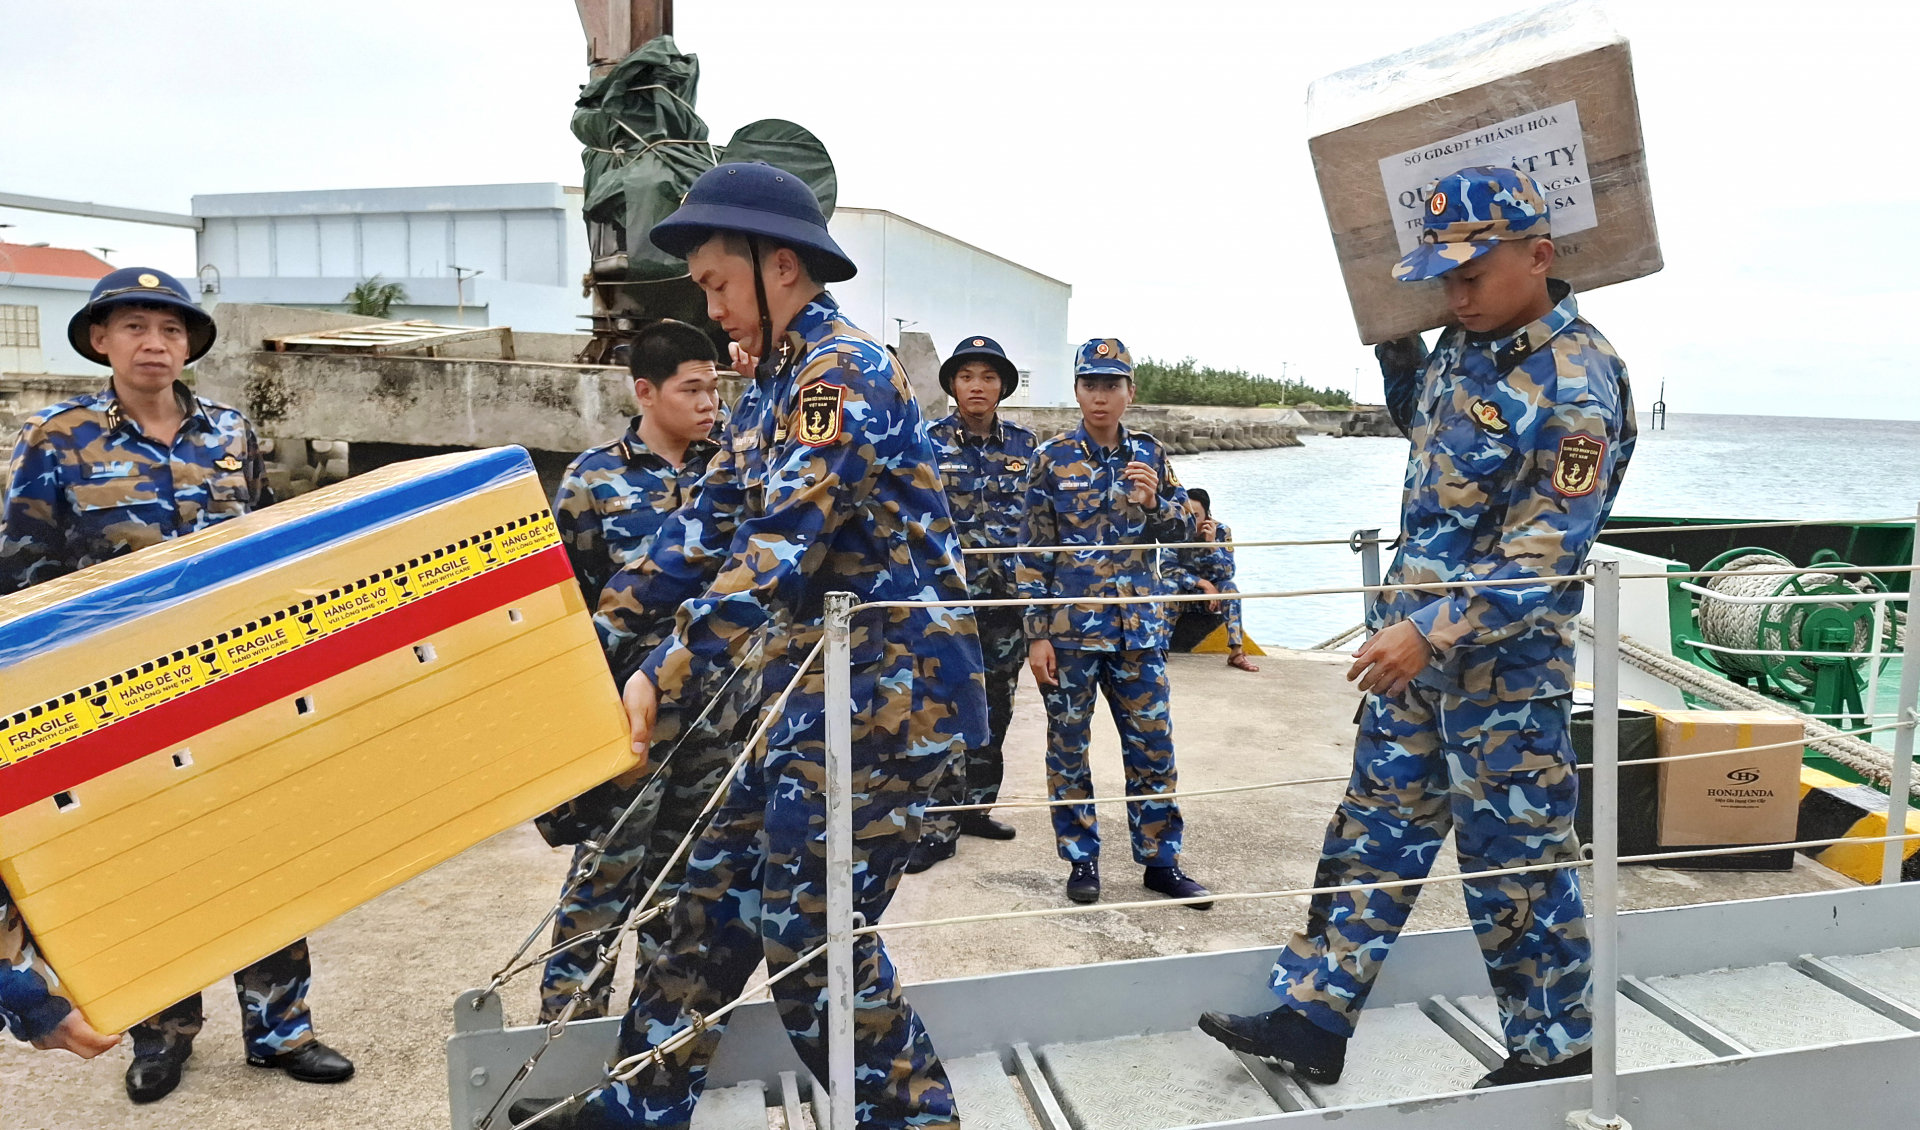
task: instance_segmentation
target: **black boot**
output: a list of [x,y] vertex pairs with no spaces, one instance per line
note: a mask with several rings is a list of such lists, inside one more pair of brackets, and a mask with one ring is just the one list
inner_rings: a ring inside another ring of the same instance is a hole
[[1283,1006],[1266,1013],[1242,1016],[1209,1011],[1198,1020],[1200,1029],[1231,1049],[1261,1058],[1285,1062],[1309,1082],[1321,1085],[1337,1084],[1343,1069],[1347,1039],[1318,1027],[1299,1012]]
[[1483,1089],[1553,1079],[1592,1074],[1592,1059],[1591,1050],[1553,1063],[1541,1065],[1524,1060],[1517,1055],[1510,1054],[1505,1063],[1476,1082],[1473,1089]]
[[247,1063],[252,1066],[285,1071],[289,1077],[302,1082],[323,1084],[342,1083],[352,1078],[355,1072],[354,1064],[345,1056],[315,1039],[294,1050],[267,1057],[248,1054]]
[[[1186,876],[1177,864],[1168,866],[1146,866],[1143,885],[1148,889],[1175,899],[1199,898],[1210,894],[1209,890],[1196,880],[1188,876]],[[1189,909],[1201,911],[1210,910],[1214,905],[1211,901],[1187,904]]]
[[192,1051],[191,1041],[185,1041],[154,1050],[136,1048],[136,1053],[126,1072],[125,1085],[128,1096],[135,1103],[141,1104],[155,1102],[171,1093],[181,1082],[184,1063]]
[[908,873],[915,874],[925,872],[938,863],[954,857],[957,852],[957,841],[953,840],[941,842],[922,839],[913,849],[904,870]]
[[1067,898],[1076,903],[1093,903],[1099,901],[1101,889],[1097,858],[1071,862],[1071,868],[1066,888]]
[[1017,834],[1016,829],[1009,824],[995,819],[985,811],[963,815],[958,826],[961,834],[992,840],[1013,840]]

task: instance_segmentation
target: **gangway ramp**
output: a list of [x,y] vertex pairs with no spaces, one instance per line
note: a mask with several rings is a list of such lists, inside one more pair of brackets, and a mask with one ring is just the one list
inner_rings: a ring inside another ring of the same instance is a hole
[[[1586,1078],[1482,1091],[1468,1089],[1502,1055],[1496,1015],[1472,932],[1464,929],[1404,935],[1397,945],[1349,1049],[1347,1073],[1334,1087],[1318,1087],[1216,1044],[1192,1026],[1205,1008],[1247,1012],[1272,1007],[1266,978],[1276,951],[1268,947],[920,983],[906,989],[947,1063],[967,1130],[1254,1130],[1337,1123],[1340,1130],[1540,1130],[1589,1105]],[[1620,1084],[1623,1114],[1637,1130],[1752,1130],[1830,1125],[1836,1114],[1903,1125],[1920,1105],[1920,885],[1908,884],[1632,912],[1621,915]],[[804,1130],[817,1089],[787,1043],[770,1002],[743,1006],[728,1029],[695,1125],[703,1130]],[[541,1039],[542,1028],[502,1028],[496,1002],[475,1011],[464,996],[448,1051],[454,1127],[468,1130]],[[594,1084],[612,1051],[618,1020],[575,1024],[544,1058],[523,1094],[548,1095]]]

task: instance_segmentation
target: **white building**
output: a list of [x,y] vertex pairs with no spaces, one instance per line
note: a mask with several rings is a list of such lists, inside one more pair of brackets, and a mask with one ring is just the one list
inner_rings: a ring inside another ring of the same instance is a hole
[[112,265],[88,252],[70,249],[0,243],[0,373],[35,375],[42,374],[104,376],[105,369],[75,353],[67,341],[67,322],[85,305],[96,282],[114,269]]
[[199,195],[193,197],[193,214],[203,220],[198,252],[205,303],[245,302],[344,310],[348,291],[373,275],[405,287],[406,301],[389,312],[395,319],[422,318],[449,324],[504,325],[535,332],[581,332],[592,307],[580,284],[587,269],[581,190],[548,183]]
[[943,359],[965,336],[984,335],[997,340],[1022,374],[1021,388],[1007,403],[1015,405],[1072,404],[1071,352],[1067,337],[1067,315],[1072,286],[895,214],[879,209],[840,207],[829,221],[830,233],[860,269],[855,278],[831,286],[833,294],[857,325],[888,342],[897,343],[900,328],[930,334]]

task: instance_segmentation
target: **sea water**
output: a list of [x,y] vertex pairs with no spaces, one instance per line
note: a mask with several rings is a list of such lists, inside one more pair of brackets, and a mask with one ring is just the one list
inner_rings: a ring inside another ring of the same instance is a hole
[[[1653,431],[1643,414],[1639,439],[1615,512],[1622,516],[1706,517],[1733,520],[1806,519],[1883,519],[1913,514],[1920,501],[1920,422],[1674,413],[1664,431]],[[1209,490],[1217,518],[1228,524],[1237,540],[1345,538],[1357,529],[1377,527],[1389,538],[1396,532],[1408,446],[1404,439],[1308,437],[1303,447],[1175,457],[1173,466],[1184,484]],[[1238,584],[1247,593],[1358,585],[1360,559],[1345,546],[1246,548],[1237,553]],[[1361,596],[1349,595],[1246,602],[1246,627],[1257,642],[1307,648],[1361,621]]]

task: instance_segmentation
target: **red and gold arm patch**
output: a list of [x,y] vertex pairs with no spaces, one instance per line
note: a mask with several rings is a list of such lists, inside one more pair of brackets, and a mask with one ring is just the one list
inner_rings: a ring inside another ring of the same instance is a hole
[[1564,497],[1579,497],[1592,493],[1597,487],[1606,447],[1606,441],[1585,435],[1570,435],[1561,440],[1556,454],[1552,482],[1555,489]]
[[845,386],[819,382],[804,387],[799,393],[798,418],[794,436],[801,444],[812,447],[827,446],[840,440],[845,433],[844,410]]

